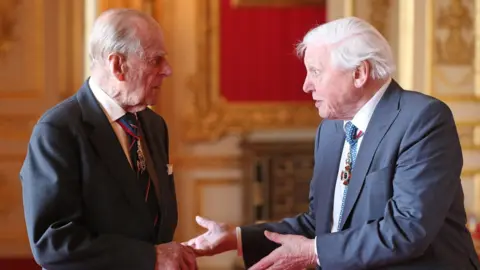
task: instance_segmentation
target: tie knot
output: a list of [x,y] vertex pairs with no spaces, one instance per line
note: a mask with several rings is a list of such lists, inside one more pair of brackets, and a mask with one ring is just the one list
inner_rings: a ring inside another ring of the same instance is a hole
[[132,113],[127,112],[127,113],[120,118],[118,120],[122,127],[127,133],[131,133],[131,135],[137,135],[138,125],[138,121],[135,115]]
[[136,116],[132,113],[127,112],[127,113],[120,118],[121,121],[124,121],[130,125],[136,126],[137,122],[137,120]]
[[357,135],[357,127],[350,121],[348,121],[345,126],[346,139],[347,141],[350,145],[354,145],[356,142],[358,138]]

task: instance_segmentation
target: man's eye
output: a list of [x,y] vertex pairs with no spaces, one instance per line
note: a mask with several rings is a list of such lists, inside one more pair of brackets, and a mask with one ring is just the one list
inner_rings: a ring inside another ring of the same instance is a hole
[[320,74],[319,70],[313,69],[310,70],[310,71],[313,75],[318,76]]
[[161,64],[163,62],[164,58],[165,57],[160,56],[152,58],[150,62],[152,63],[150,64],[157,66]]

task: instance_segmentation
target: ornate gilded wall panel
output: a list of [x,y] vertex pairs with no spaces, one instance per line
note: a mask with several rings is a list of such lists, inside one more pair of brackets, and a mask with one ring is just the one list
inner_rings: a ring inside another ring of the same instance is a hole
[[229,102],[221,96],[219,86],[219,0],[199,0],[198,4],[197,43],[197,71],[191,78],[189,83],[190,97],[186,103],[190,105],[188,115],[186,116],[184,137],[185,141],[205,141],[217,139],[228,133],[243,133],[258,129],[270,129],[315,127],[320,121],[318,114],[310,102]]
[[398,37],[399,35],[399,25],[398,18],[399,14],[398,7],[398,0],[348,0],[352,10],[352,15],[356,16],[368,21],[370,23],[385,37],[390,44],[395,58],[397,58],[398,53],[399,41]]
[[353,1],[354,15],[361,18],[366,20],[372,24],[378,31],[388,39],[394,37],[395,33],[391,29],[393,25],[394,11],[392,8],[397,0],[357,0]]
[[480,157],[480,124],[476,108],[480,105],[477,90],[480,86],[478,63],[479,47],[480,42],[478,38],[480,9],[478,5],[480,1],[476,0],[428,0],[427,4],[426,29],[427,35],[425,51],[426,63],[426,83],[427,93],[448,103],[454,114],[457,124],[457,128],[462,146],[464,163],[462,174],[462,183],[465,196],[465,206],[468,213],[480,217],[480,187],[479,183],[480,167],[478,161]]
[[429,93],[446,101],[477,99],[475,92],[475,34],[475,15],[474,0],[439,0],[428,2],[431,4],[428,8],[433,10],[431,19],[429,18],[431,25],[429,43],[426,47],[431,49],[425,53],[431,53],[429,67],[432,70],[427,73],[429,76]]

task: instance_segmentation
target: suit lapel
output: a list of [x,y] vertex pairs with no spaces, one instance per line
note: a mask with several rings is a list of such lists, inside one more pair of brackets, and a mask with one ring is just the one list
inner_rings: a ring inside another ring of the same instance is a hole
[[[169,219],[169,211],[166,200],[170,198],[166,192],[170,191],[169,185],[167,167],[168,162],[167,151],[165,148],[163,143],[166,138],[158,135],[164,133],[160,130],[156,129],[158,132],[153,133],[150,131],[157,127],[150,114],[152,112],[148,110],[143,111],[138,114],[140,122],[142,126],[143,137],[148,148],[147,159],[150,163],[146,166],[154,169],[148,171],[154,174],[152,178],[161,213],[160,218],[160,225],[159,227],[160,239],[166,239],[165,234],[170,231],[161,228],[165,226],[165,220]],[[151,151],[151,149],[159,149],[159,151]]]
[[154,140],[153,136],[146,136],[149,129],[148,126],[152,127],[147,119],[149,117],[142,112],[138,114],[141,125],[140,134],[141,138],[145,141],[145,144],[142,144],[142,149],[146,157],[147,162],[147,166],[148,172],[151,178],[155,188],[155,192],[160,209],[162,208],[161,199],[162,198],[161,191],[162,190],[161,185],[160,177],[162,176],[162,171],[159,171],[155,164],[167,164],[164,160],[159,160],[152,155],[151,149],[158,149]]
[[86,82],[77,95],[82,112],[82,115],[85,122],[91,125],[93,129],[90,135],[90,139],[101,160],[119,185],[123,190],[130,203],[137,209],[146,222],[150,223],[149,216],[150,215],[136,184],[135,185],[136,176],[127,159],[119,141],[110,124],[106,116],[97,102]]
[[317,226],[316,231],[322,233],[330,233],[333,207],[334,190],[337,177],[337,173],[341,156],[345,138],[345,135],[343,131],[343,121],[334,121],[332,125],[329,126],[325,125],[322,126],[321,135],[319,141],[319,151],[323,151],[319,155],[319,159],[315,162],[316,171],[314,175],[316,183],[316,193],[315,198],[317,198],[315,204],[317,208],[316,214]]
[[388,87],[376,108],[369,123],[359,150],[357,155],[355,167],[353,169],[352,174],[352,178],[349,185],[345,203],[344,214],[340,226],[342,229],[352,210],[357,200],[364,183],[366,175],[369,169],[375,153],[381,141],[398,115],[399,111],[400,88],[396,82],[392,80],[392,82]]

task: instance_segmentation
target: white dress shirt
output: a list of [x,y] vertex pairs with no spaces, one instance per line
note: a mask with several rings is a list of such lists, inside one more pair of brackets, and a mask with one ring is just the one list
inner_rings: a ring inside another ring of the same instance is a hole
[[[337,232],[343,196],[344,191],[346,186],[342,182],[340,178],[340,174],[345,167],[347,155],[350,150],[350,145],[345,141],[339,165],[334,195],[334,200],[332,220],[332,226],[331,231],[332,233]],[[372,115],[378,103],[382,97],[388,86],[390,82],[390,80],[380,88],[376,93],[355,115],[351,121],[354,126],[358,129],[357,134],[360,130],[365,134]],[[357,154],[360,150],[360,147],[363,140],[363,135],[357,140]],[[344,131],[346,126],[347,121],[344,121]]]
[[116,135],[127,158],[131,166],[131,161],[130,154],[128,148],[128,139],[127,135],[123,129],[117,121],[120,118],[126,114],[126,111],[114,100],[104,92],[91,77],[88,81],[89,86],[93,94],[96,99],[100,104],[103,111],[107,117]]

